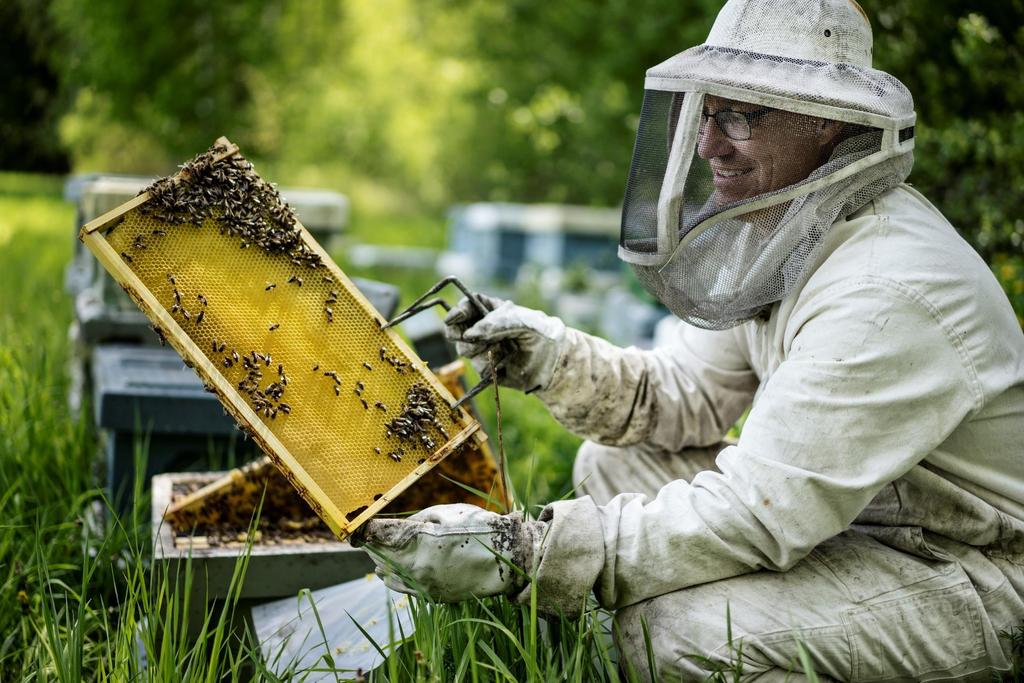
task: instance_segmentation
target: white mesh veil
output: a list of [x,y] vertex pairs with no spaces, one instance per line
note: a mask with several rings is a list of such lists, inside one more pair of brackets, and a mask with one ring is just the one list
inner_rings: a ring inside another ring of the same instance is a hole
[[648,71],[645,95],[624,205],[619,255],[632,265],[643,285],[682,319],[705,328],[723,329],[748,319],[780,299],[802,279],[831,224],[907,178],[912,165],[914,111],[911,95],[897,79],[870,67],[870,26],[851,0],[732,0],[723,8],[706,44],[690,49]]

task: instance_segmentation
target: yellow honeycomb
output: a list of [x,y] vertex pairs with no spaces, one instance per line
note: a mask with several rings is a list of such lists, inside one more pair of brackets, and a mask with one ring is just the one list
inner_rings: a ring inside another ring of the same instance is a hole
[[[452,412],[453,398],[392,330],[381,330],[382,320],[333,262],[314,269],[294,262],[285,254],[270,254],[254,247],[244,248],[240,238],[224,234],[218,221],[209,218],[202,225],[166,223],[130,203],[100,219],[102,228],[85,226],[82,238],[167,337],[239,421],[262,424],[287,452],[278,454],[254,423],[248,429],[335,532],[344,537],[372,511],[380,497],[392,498],[447,454],[455,438],[483,439],[479,426],[465,411]],[[404,440],[387,427],[400,414],[413,385],[421,385],[436,407],[436,421],[424,430],[428,437]],[[270,405],[254,404],[243,383],[248,374],[262,390],[284,390]],[[187,337],[210,364],[202,363],[183,339]],[[150,308],[153,298],[174,323]],[[205,375],[212,370],[226,381],[222,384]],[[316,244],[303,228],[303,239],[312,246]],[[258,367],[261,377],[250,376],[252,366]],[[239,401],[253,411],[238,410]]]

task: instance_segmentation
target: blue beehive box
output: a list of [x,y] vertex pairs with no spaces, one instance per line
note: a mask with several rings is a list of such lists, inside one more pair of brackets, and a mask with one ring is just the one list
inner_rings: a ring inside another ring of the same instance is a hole
[[563,270],[578,266],[614,273],[621,268],[616,255],[621,212],[615,209],[549,204],[475,203],[454,208],[450,213],[448,250],[441,262],[442,269],[477,283],[495,282],[514,283],[524,265]]
[[148,482],[153,475],[162,472],[216,469],[211,464],[225,466],[250,459],[257,453],[250,443],[239,448],[240,437],[231,418],[224,414],[215,396],[205,392],[197,376],[185,366],[174,349],[133,345],[104,344],[93,348],[91,359],[94,417],[103,438],[107,495],[123,510],[129,506],[136,475],[136,444],[145,445],[139,456],[145,467],[143,482]]

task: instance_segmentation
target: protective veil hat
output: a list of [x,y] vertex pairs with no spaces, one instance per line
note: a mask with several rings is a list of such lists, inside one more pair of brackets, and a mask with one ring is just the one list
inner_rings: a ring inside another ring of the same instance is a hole
[[702,327],[720,329],[746,321],[786,295],[805,275],[831,224],[904,180],[912,167],[914,111],[911,93],[894,77],[871,67],[872,32],[863,11],[851,0],[731,0],[722,8],[706,42],[649,69],[623,211],[619,256],[634,268],[642,284],[681,318]]

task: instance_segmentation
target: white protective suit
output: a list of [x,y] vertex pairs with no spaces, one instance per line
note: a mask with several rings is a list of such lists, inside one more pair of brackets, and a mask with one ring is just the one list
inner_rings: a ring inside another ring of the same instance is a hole
[[[535,311],[491,300],[482,319],[462,303],[446,319],[450,335],[478,366],[488,365],[486,349],[510,342],[503,384],[536,393],[568,429],[587,438],[573,471],[581,498],[549,504],[538,520],[523,521],[461,506],[437,506],[405,520],[373,520],[363,540],[379,557],[378,569],[397,590],[421,589],[435,599],[449,601],[512,593],[553,613],[578,614],[592,589],[603,606],[615,609],[622,652],[638,672],[647,672],[646,629],[661,676],[697,679],[738,657],[727,636],[742,642],[743,673],[762,680],[781,679],[798,664],[798,639],[819,675],[854,681],[964,679],[1007,667],[1011,644],[999,635],[1024,623],[1024,334],[990,270],[934,207],[903,182],[912,168],[915,118],[910,92],[897,79],[871,67],[872,30],[860,7],[849,0],[728,0],[707,41],[649,70],[625,199],[619,252],[648,290],[685,321],[675,345],[653,351],[620,349]],[[749,407],[740,442],[721,448],[724,435]],[[493,552],[524,572],[505,572]]]
[[[926,199],[903,184],[834,224],[807,281],[771,309],[769,317],[719,332],[682,325],[677,345],[652,351],[622,348],[569,329],[550,383],[538,394],[565,427],[594,441],[582,447],[575,475],[586,497],[551,504],[541,514],[548,531],[534,564],[540,604],[553,611],[577,612],[591,588],[602,605],[619,611],[624,653],[645,669],[640,617],[647,623],[662,673],[678,670],[698,678],[705,669],[685,655],[696,654],[727,662],[726,605],[730,608],[733,636],[742,639],[746,673],[795,667],[795,636],[803,639],[818,672],[844,680],[961,678],[989,667],[1004,668],[1009,645],[997,633],[1021,625],[1024,608],[1024,336],[1005,296],[985,264]],[[691,474],[752,402],[740,440],[717,454],[716,470]]]

